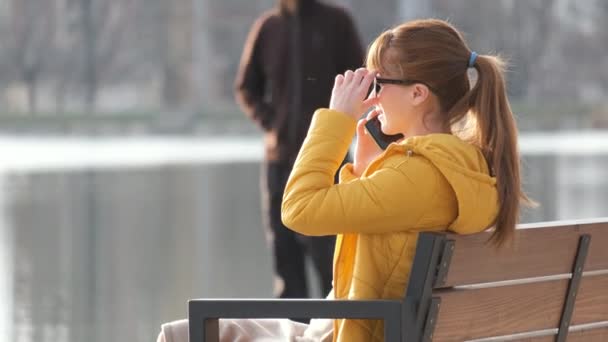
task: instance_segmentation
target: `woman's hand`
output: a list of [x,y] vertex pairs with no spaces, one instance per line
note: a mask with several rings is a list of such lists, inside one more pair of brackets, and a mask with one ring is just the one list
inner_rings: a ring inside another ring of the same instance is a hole
[[329,108],[335,110],[339,111],[351,117],[356,120],[370,107],[374,105],[377,101],[376,97],[365,99],[376,74],[375,72],[371,72],[364,68],[360,68],[353,72],[350,70],[346,71],[344,75],[337,75],[332,92]]
[[355,149],[355,153],[353,169],[353,173],[358,177],[363,173],[368,166],[376,157],[382,153],[381,149],[366,130],[365,125],[368,121],[380,114],[375,108],[369,112],[366,118],[360,119],[357,124],[357,139]]

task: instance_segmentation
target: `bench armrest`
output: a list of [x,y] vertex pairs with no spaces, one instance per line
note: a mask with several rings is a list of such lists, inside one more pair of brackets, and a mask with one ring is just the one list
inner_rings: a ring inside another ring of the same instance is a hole
[[385,341],[401,341],[401,322],[402,302],[395,300],[352,300],[331,300],[323,299],[319,300],[299,299],[267,299],[263,300],[253,299],[197,299],[189,301],[189,326],[190,342],[219,342],[219,318],[278,318],[295,317],[328,318],[377,319],[385,320]]

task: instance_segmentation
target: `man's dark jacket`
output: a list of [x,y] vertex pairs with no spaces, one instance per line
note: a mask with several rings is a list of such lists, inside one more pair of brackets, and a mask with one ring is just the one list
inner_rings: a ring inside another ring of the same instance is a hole
[[314,111],[322,107],[328,107],[335,76],[349,69],[353,70],[362,66],[364,61],[363,52],[358,33],[350,16],[344,9],[319,2],[315,0],[301,1],[299,10],[294,14],[279,6],[258,18],[251,29],[245,45],[235,85],[235,95],[244,112],[261,126],[265,133],[266,159],[273,161],[293,162],[305,137]]

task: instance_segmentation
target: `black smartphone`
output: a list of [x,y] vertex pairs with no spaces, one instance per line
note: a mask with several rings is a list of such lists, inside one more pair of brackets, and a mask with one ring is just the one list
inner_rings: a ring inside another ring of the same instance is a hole
[[389,144],[395,141],[402,139],[405,135],[401,134],[388,135],[382,132],[381,128],[381,124],[377,116],[371,120],[366,123],[365,126],[367,130],[381,149],[384,150],[388,147]]

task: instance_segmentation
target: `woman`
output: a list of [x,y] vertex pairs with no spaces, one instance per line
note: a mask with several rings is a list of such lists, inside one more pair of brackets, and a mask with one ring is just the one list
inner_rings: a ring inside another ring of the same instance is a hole
[[[445,21],[431,19],[408,22],[383,33],[372,44],[368,53],[367,67],[336,76],[329,109],[318,109],[288,182],[282,204],[282,218],[286,226],[300,233],[314,236],[337,235],[334,257],[334,297],[340,299],[394,299],[403,297],[409,276],[418,235],[422,231],[450,231],[463,234],[477,233],[493,226],[492,240],[499,246],[511,237],[518,219],[520,203],[529,201],[521,189],[516,125],[507,99],[501,61],[497,57],[477,54],[469,49],[458,31]],[[285,320],[227,320],[219,322],[223,341],[235,341],[240,336],[248,336],[248,340],[286,340],[383,341],[383,325],[380,320],[312,320],[310,326]],[[377,115],[385,134],[403,133],[404,138],[382,151],[365,131],[364,124]],[[340,184],[334,186],[333,177],[355,133],[357,138],[354,164],[345,165],[340,172]],[[477,72],[477,79],[472,89],[467,73],[473,67]],[[366,118],[357,120],[368,107],[376,107]],[[368,98],[366,93],[373,82],[374,90]]]

